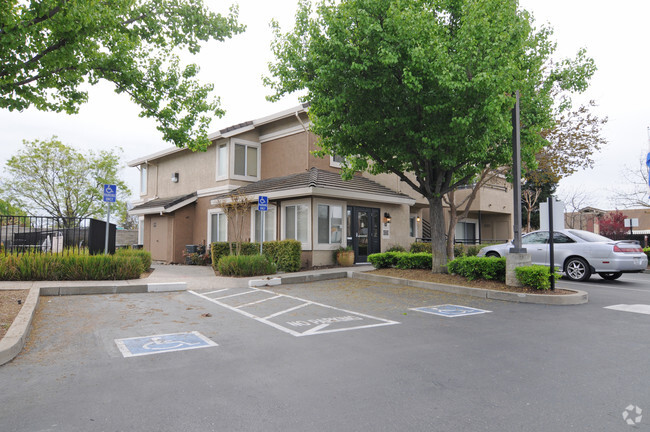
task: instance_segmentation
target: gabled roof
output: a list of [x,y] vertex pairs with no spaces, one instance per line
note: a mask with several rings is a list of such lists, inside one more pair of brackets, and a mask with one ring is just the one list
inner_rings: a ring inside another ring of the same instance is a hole
[[197,193],[195,192],[189,194],[165,198],[157,198],[136,206],[127,212],[131,215],[137,215],[170,213],[176,210],[194,202],[197,200]]
[[[238,188],[231,193],[253,196],[265,195],[272,199],[289,198],[314,195],[379,202],[414,205],[415,200],[407,195],[396,192],[375,182],[367,177],[355,176],[350,181],[344,181],[338,173],[312,168],[307,171],[282,177],[266,179]],[[227,199],[230,194],[223,194],[214,198],[210,203],[217,204],[219,200]]]
[[[208,135],[208,138],[212,141],[221,138],[225,138],[239,134],[265,124],[285,118],[294,116],[298,113],[306,112],[309,107],[309,103],[304,103],[295,107],[264,117],[230,126]],[[126,162],[129,167],[133,167],[183,151],[190,151],[186,148],[173,147]]]

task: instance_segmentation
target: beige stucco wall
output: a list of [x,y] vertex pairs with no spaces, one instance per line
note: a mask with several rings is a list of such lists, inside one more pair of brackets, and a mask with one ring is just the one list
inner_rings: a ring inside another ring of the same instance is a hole
[[262,179],[286,176],[287,175],[303,172],[309,169],[308,161],[309,157],[308,149],[308,133],[302,132],[274,140],[262,143],[262,150],[261,169]]

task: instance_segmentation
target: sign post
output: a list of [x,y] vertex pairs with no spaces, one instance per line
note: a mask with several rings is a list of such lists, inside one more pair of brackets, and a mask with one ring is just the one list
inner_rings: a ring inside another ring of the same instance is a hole
[[116,202],[116,198],[117,190],[116,185],[111,185],[105,184],[103,191],[103,201],[107,203],[107,214],[105,236],[105,243],[104,254],[108,254],[109,231],[110,219],[110,202]]
[[265,213],[268,209],[268,196],[259,196],[258,201],[258,209],[261,213],[261,229],[260,254],[261,256],[263,251],[264,233]]

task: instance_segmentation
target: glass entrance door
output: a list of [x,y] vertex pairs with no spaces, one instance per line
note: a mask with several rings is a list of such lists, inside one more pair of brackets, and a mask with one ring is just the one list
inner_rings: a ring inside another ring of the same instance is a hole
[[380,252],[380,239],[379,234],[380,230],[379,215],[379,209],[375,208],[353,207],[348,207],[348,244],[352,244],[355,254],[355,263],[366,263],[368,255]]

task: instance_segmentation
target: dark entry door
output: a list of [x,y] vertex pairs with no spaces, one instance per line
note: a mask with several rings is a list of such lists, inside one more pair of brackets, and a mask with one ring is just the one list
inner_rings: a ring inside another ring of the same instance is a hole
[[380,252],[380,231],[379,208],[353,207],[349,206],[347,215],[348,221],[348,244],[352,244],[355,254],[355,263],[362,263],[367,262],[368,255]]

